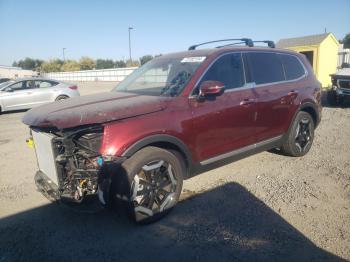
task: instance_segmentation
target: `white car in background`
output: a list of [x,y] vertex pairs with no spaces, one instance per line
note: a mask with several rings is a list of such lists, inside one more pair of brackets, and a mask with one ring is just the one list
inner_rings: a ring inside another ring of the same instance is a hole
[[13,80],[0,84],[0,113],[7,111],[27,109],[42,105],[48,103],[73,97],[81,96],[80,95],[76,85],[66,83],[48,79],[42,78],[23,78],[19,79]]

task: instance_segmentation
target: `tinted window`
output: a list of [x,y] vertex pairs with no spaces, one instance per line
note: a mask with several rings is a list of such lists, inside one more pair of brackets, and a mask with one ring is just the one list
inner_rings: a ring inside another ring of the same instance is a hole
[[254,82],[257,84],[261,84],[277,82],[285,80],[283,69],[281,62],[277,54],[273,53],[260,53],[250,52],[246,54],[246,59],[247,67],[249,70],[249,82]]
[[279,54],[280,57],[284,67],[286,78],[287,80],[291,80],[296,79],[304,75],[305,73],[305,71],[299,60],[295,56],[289,55]]
[[229,54],[222,57],[217,60],[209,69],[204,76],[201,82],[211,80],[219,81],[225,84],[226,89],[231,89],[241,87],[244,85],[244,74],[242,61],[240,52],[233,54]]

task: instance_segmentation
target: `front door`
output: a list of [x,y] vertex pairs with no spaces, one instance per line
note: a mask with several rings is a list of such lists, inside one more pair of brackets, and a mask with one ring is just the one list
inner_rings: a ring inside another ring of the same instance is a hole
[[31,107],[30,105],[33,98],[33,94],[34,84],[31,86],[29,82],[31,81],[20,81],[11,85],[7,88],[6,89],[6,94],[2,98],[6,110],[13,110],[26,109]]
[[[245,87],[245,79],[241,53],[231,53],[223,56],[216,60],[202,78],[195,90],[194,95],[189,100],[192,111],[193,119],[193,136],[192,140],[195,147],[196,153],[195,158],[201,162],[210,162],[210,159],[249,145],[253,145],[255,141],[254,135],[255,131],[255,119],[256,115],[255,96],[252,89]],[[211,98],[207,98],[201,101],[196,98],[201,83],[208,80],[219,81],[225,84],[226,89],[222,95]]]

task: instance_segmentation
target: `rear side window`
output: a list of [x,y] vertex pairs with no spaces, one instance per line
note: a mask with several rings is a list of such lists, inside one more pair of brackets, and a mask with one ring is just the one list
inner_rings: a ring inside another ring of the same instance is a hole
[[304,75],[305,73],[304,67],[301,64],[301,63],[297,57],[290,55],[281,54],[278,56],[280,56],[285,72],[286,78],[287,80],[291,80],[296,79]]
[[35,81],[35,86],[38,88],[48,88],[53,86],[53,83],[50,81]]
[[268,53],[248,52],[245,57],[246,63],[248,70],[248,78],[249,82],[254,82],[257,84],[263,84],[277,82],[286,80],[285,79],[284,73],[283,69],[282,64],[277,54],[273,53]]
[[204,76],[201,82],[211,80],[219,81],[225,84],[225,89],[231,89],[241,87],[244,85],[244,75],[242,59],[240,53],[235,53],[233,54],[229,54],[225,55],[220,58],[212,65]]

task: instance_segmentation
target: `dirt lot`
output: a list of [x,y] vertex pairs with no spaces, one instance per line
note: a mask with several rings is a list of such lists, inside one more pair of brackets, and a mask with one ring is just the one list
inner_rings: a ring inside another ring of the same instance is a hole
[[[123,213],[107,210],[92,214],[77,212],[66,207],[48,202],[40,193],[36,192],[32,177],[37,169],[34,151],[26,146],[25,141],[29,130],[20,121],[25,112],[7,113],[0,116],[0,262],[9,261],[199,261],[223,261],[246,260],[271,261],[339,261],[350,258],[350,108],[334,108],[324,107],[322,123],[316,131],[315,143],[308,155],[302,158],[291,158],[272,153],[265,152],[208,172],[185,181],[184,186],[184,199],[169,216],[157,223],[147,226],[137,226],[129,222]],[[79,86],[83,94],[109,90],[114,84],[108,83],[95,85],[87,84]]]

